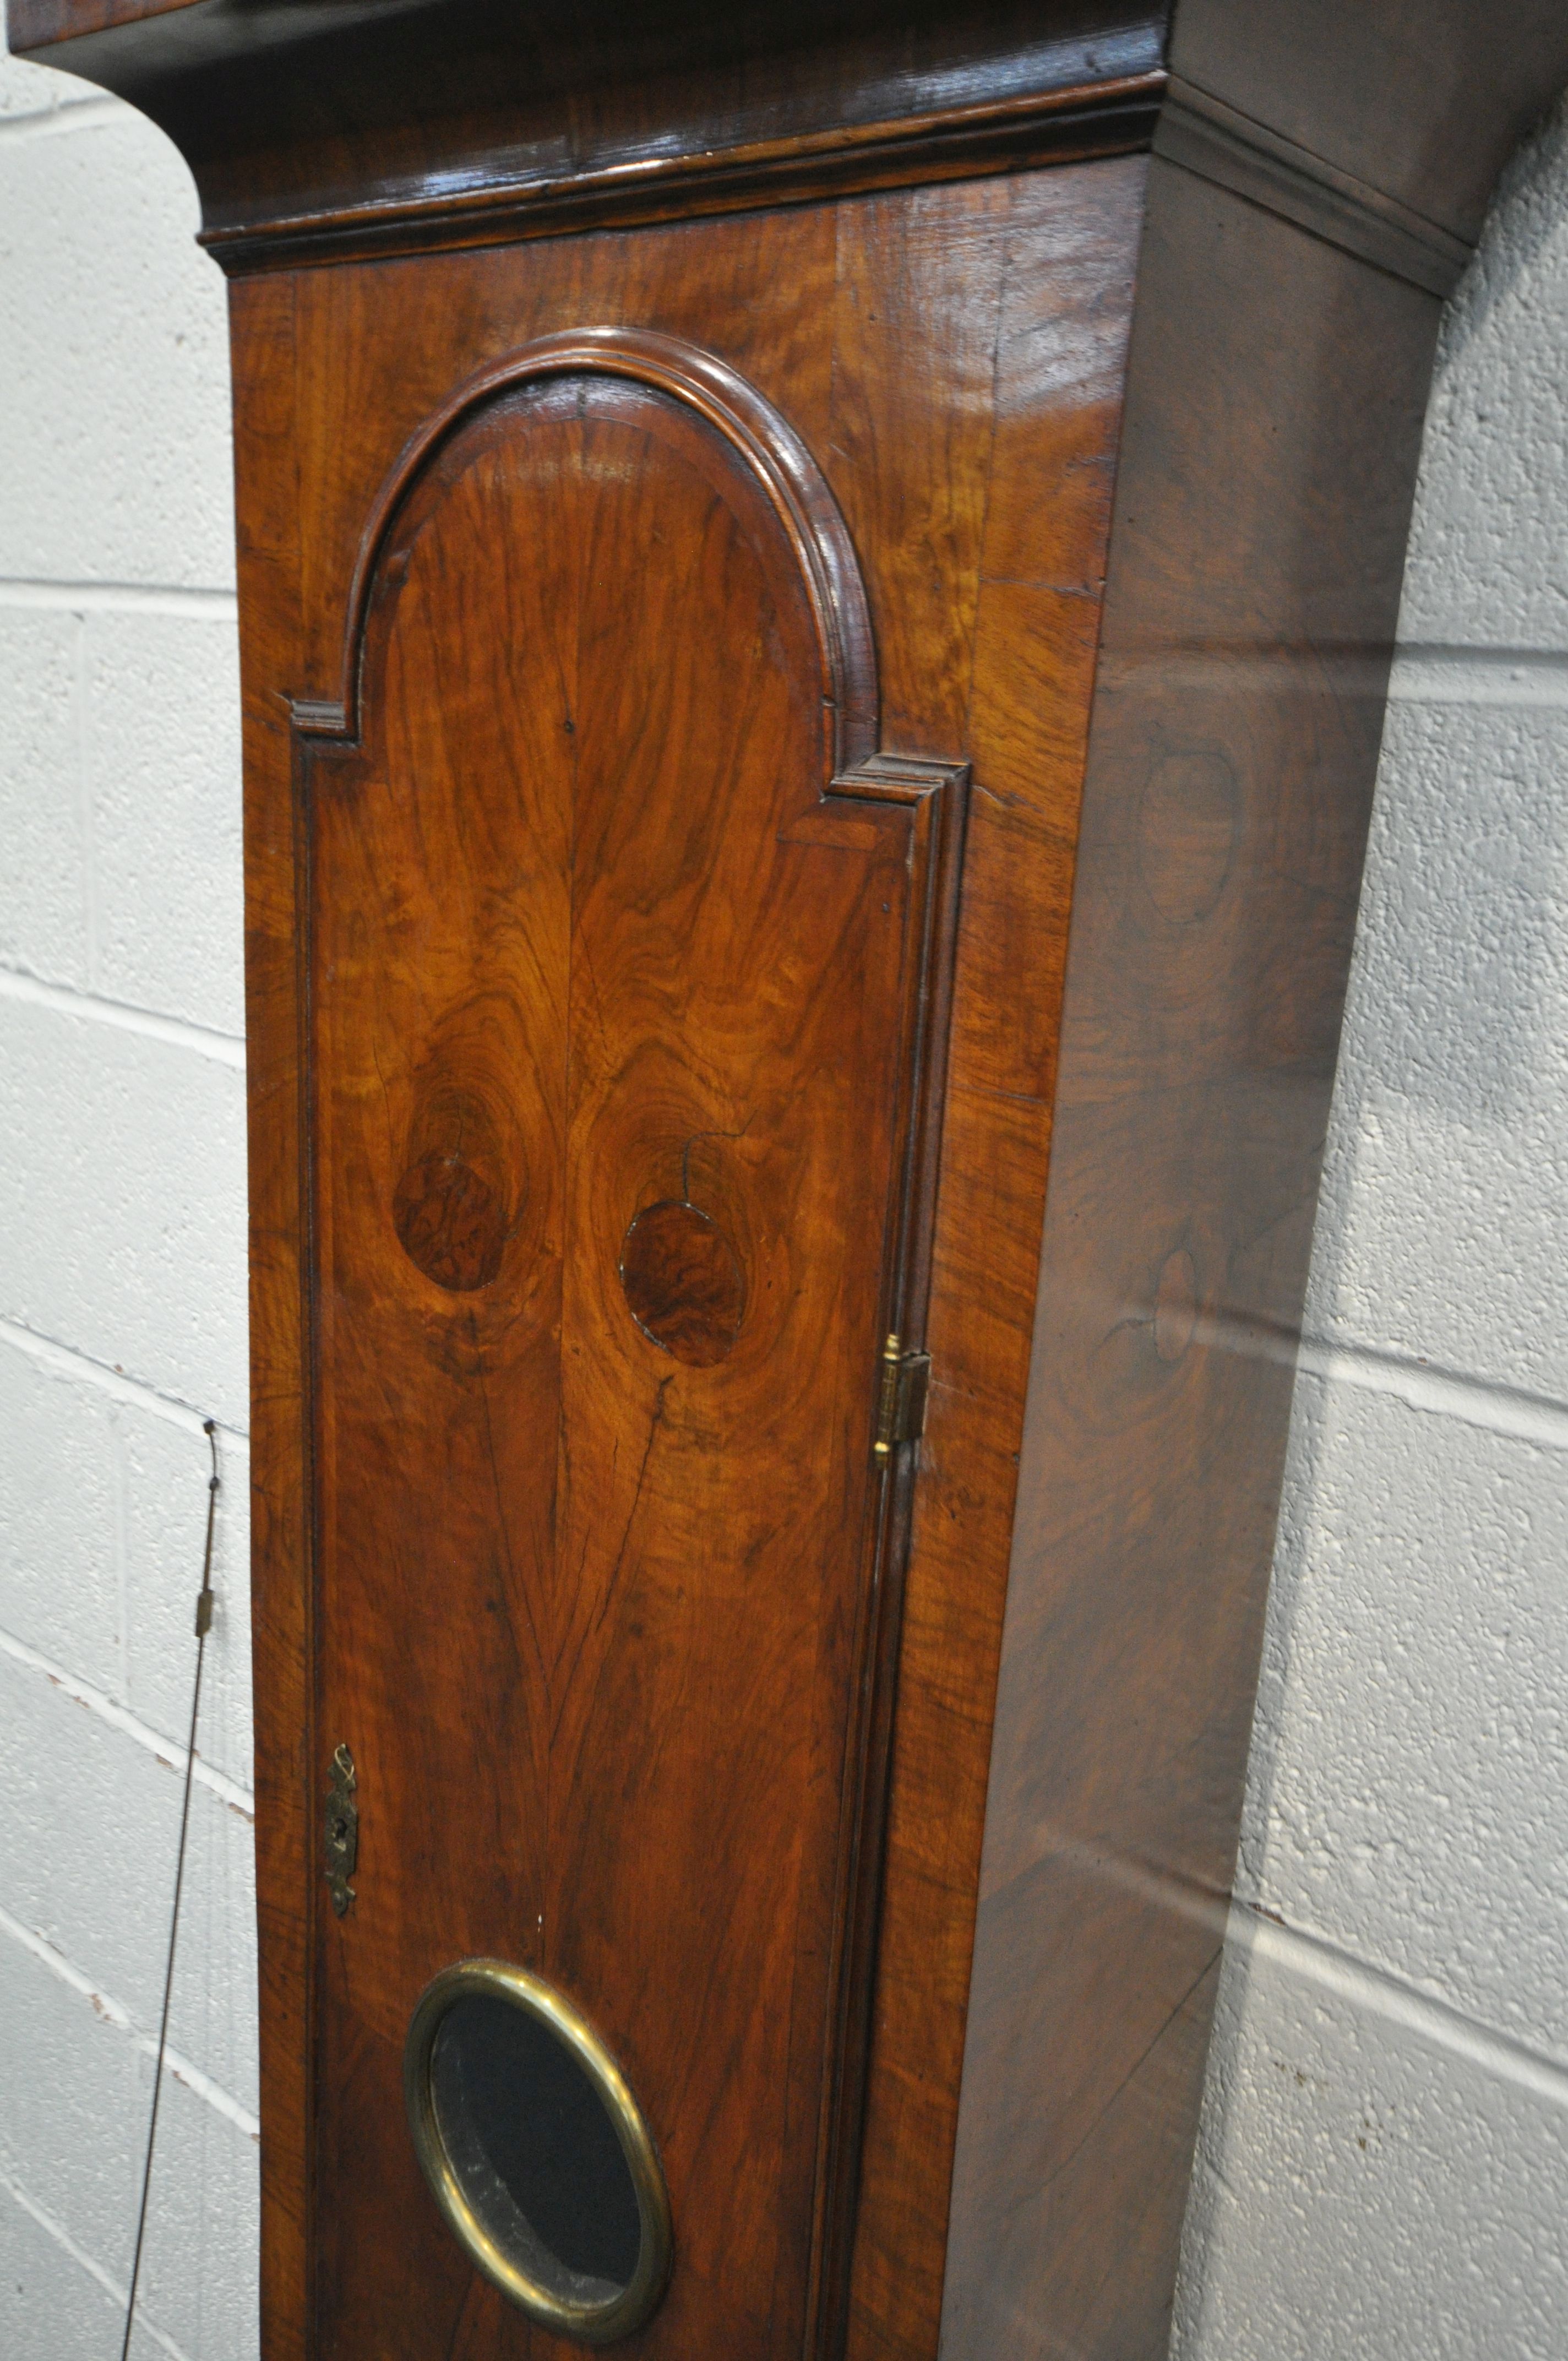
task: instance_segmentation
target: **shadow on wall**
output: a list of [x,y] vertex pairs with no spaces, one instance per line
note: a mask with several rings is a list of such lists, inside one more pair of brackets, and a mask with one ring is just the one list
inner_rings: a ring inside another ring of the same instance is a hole
[[[1303,1983],[1299,2048],[1269,2040],[1290,2014],[1277,1977],[1262,2000],[1255,1940],[1270,1943],[1274,1890],[1302,1882],[1313,1845],[1337,1850],[1335,1891],[1399,1883],[1387,1863],[1354,1861],[1356,1831],[1331,1815],[1303,1827],[1302,1729],[1343,1716],[1323,1697],[1325,1627],[1342,1654],[1329,1678],[1361,1688],[1356,1709],[1369,1724],[1385,1698],[1396,1726],[1389,1743],[1343,1771],[1395,1850],[1411,1800],[1380,1787],[1403,1744],[1412,1795],[1432,1787],[1442,1739],[1419,1759],[1409,1733],[1508,1679],[1519,1685],[1517,1720],[1532,1728],[1529,1670],[1480,1671],[1464,1656],[1535,1613],[1547,1535],[1512,1499],[1497,1436],[1470,1431],[1451,1456],[1479,1470],[1454,1560],[1469,1587],[1451,1633],[1454,1697],[1410,1701],[1399,1637],[1427,1609],[1422,1547],[1448,1520],[1441,1497],[1409,1501],[1391,1464],[1386,1489],[1346,1492],[1334,1377],[1398,1398],[1408,1378],[1478,1389],[1513,1405],[1498,1432],[1527,1433],[1529,1418],[1568,1420],[1568,1289],[1556,1279],[1568,1162],[1568,101],[1509,166],[1477,255],[1445,317],[1426,436],[1327,1156],[1251,1754],[1234,1922],[1216,2019],[1171,2350],[1184,2361],[1240,2361],[1255,2352],[1358,2353],[1379,2302],[1395,2307],[1402,2215],[1433,2202],[1413,2150],[1380,2185],[1391,2228],[1364,2229],[1343,2210],[1373,2184],[1336,2180],[1320,2115],[1317,2155],[1302,2145],[1276,2074],[1304,2089],[1336,2001]],[[1287,2249],[1343,2246],[1295,2305],[1290,2260],[1238,2259],[1260,2123],[1277,2174],[1264,2207]],[[1389,2289],[1335,2316],[1328,2291],[1387,2237]],[[1476,1747],[1497,1786],[1462,1800],[1471,1818],[1508,1820],[1511,1770]],[[1378,2361],[1436,2349],[1414,2318],[1376,2346]],[[1438,2340],[1443,2352],[1468,2351],[1463,2301]],[[1356,1950],[1378,1971],[1376,1905]],[[1363,2158],[1381,2136],[1375,2108],[1354,2136]],[[1455,2273],[1482,2268],[1456,2224]],[[1410,1456],[1448,1469],[1441,1433]],[[1517,2353],[1538,2352],[1523,2298]],[[1435,1944],[1431,1988],[1455,1965]]]

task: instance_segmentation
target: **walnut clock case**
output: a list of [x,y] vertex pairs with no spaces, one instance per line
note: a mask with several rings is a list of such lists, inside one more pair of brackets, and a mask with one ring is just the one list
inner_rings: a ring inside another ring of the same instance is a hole
[[1568,76],[1562,0],[1077,1],[537,6],[494,0],[11,0],[12,47],[119,91],[171,133],[197,176],[207,244],[231,276],[246,735],[265,2353],[278,2361],[532,2361],[618,2343],[646,2361],[1135,2361],[1163,2354],[1234,1845],[1308,1248],[1434,329],[1506,152]]

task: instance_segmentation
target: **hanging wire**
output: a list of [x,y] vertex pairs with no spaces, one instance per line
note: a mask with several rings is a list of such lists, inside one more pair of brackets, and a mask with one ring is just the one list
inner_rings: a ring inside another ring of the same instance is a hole
[[164,1991],[133,2265],[127,2301],[121,2361],[128,2361],[144,2243],[174,1974],[176,1946],[185,1863],[205,1641],[212,1625],[214,1600],[211,1579],[217,1499],[220,1488],[215,1423],[211,1418],[203,1423],[213,1454],[202,1583],[195,1611],[196,1660]]

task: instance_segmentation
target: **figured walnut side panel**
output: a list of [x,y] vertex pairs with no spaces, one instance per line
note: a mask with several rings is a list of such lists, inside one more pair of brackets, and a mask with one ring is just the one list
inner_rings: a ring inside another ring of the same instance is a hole
[[869,569],[886,705],[927,732],[961,725],[974,755],[929,1332],[935,1381],[921,1457],[905,1610],[876,2019],[849,2352],[855,2361],[936,2355],[995,1675],[1050,1141],[1057,1031],[1144,181],[1142,162],[1128,160],[854,209],[841,234],[838,445],[849,463],[841,495]]
[[1157,2361],[1165,2349],[1242,1797],[1302,1296],[1438,302],[1201,179],[1156,159],[1139,284],[1060,1042],[1056,1126],[992,1766],[943,2324],[944,2351],[1037,2361]]
[[304,927],[294,837],[293,733],[276,684],[288,679],[300,650],[300,573],[304,528],[298,496],[294,282],[280,278],[236,291],[232,314],[244,746],[251,1396],[252,1585],[261,2093],[261,2286],[269,2361],[303,2361],[307,2330],[306,2237],[313,2190],[309,2141],[309,1871],[315,1861],[314,1748],[309,1667],[313,1631],[313,1559],[308,1506],[308,1361],[304,1333],[304,1144],[302,1115],[300,949]]

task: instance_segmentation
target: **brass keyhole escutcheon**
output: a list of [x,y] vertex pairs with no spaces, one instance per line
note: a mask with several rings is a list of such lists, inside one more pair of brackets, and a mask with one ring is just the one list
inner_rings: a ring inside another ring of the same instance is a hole
[[347,1881],[356,1869],[357,1850],[356,1773],[353,1757],[345,1744],[337,1745],[331,1764],[324,1823],[324,1873],[328,1881],[334,1914],[340,1918],[345,1916],[356,1894]]
[[404,2093],[416,2152],[437,2204],[475,2266],[519,2308],[552,2333],[598,2347],[618,2342],[645,2323],[663,2298],[673,2257],[671,2215],[663,2175],[651,2133],[622,2072],[596,2030],[573,2003],[539,1975],[501,1960],[460,1960],[436,1976],[416,2004],[404,2049]]

